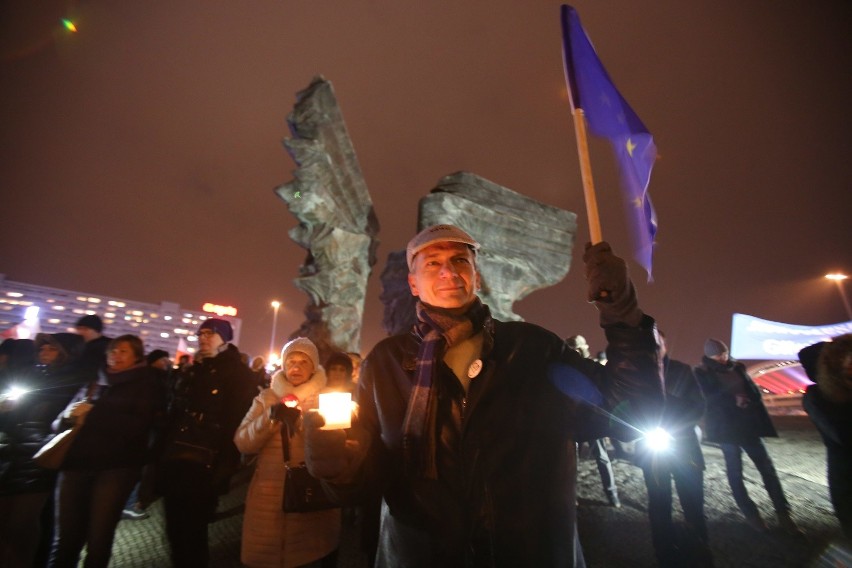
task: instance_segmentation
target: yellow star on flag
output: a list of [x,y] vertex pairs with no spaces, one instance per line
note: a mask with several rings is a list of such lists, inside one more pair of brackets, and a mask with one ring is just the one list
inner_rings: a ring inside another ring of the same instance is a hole
[[626,142],[626,148],[628,153],[631,158],[633,157],[633,151],[636,147],[636,143],[635,145],[629,137]]

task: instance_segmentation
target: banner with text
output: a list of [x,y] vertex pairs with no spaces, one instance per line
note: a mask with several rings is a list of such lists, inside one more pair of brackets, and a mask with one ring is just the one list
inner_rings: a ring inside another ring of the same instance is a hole
[[731,345],[731,356],[737,359],[754,360],[797,360],[799,350],[814,343],[827,340],[843,334],[852,333],[852,321],[819,326],[804,326],[770,321],[743,314],[733,314]]

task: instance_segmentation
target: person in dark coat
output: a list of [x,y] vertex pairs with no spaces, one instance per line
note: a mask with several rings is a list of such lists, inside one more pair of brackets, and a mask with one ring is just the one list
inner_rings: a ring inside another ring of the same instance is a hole
[[475,294],[481,280],[476,267],[477,241],[456,226],[435,225],[420,232],[408,244],[409,285],[417,300],[418,324],[409,332],[382,340],[364,360],[357,390],[359,412],[351,430],[320,430],[324,419],[312,411],[305,415],[306,461],[311,474],[325,481],[338,500],[375,486],[383,497],[377,566],[576,566],[585,564],[576,537],[576,442],[609,435],[610,416],[605,411],[620,406],[619,418],[640,429],[658,421],[663,394],[654,321],[640,311],[623,260],[614,256],[606,242],[588,248],[584,257],[591,300],[598,299],[606,289],[608,302],[596,302],[608,341],[609,363],[606,368],[570,349],[559,336],[530,323],[496,321]]
[[220,495],[227,493],[231,477],[240,466],[240,454],[233,441],[234,434],[257,394],[257,383],[249,367],[243,363],[237,347],[229,343],[234,336],[228,320],[212,318],[204,321],[197,332],[199,348],[195,363],[182,373],[174,394],[164,435],[159,470],[159,486],[164,502],[166,533],[170,546],[173,565],[178,568],[208,566],[209,558],[207,525],[212,520]]
[[0,410],[3,426],[0,430],[0,566],[32,566],[38,550],[44,558],[37,565],[43,565],[52,535],[51,498],[56,479],[56,472],[39,468],[31,458],[53,435],[51,422],[67,405],[81,385],[78,364],[84,341],[78,335],[69,333],[52,334],[38,334],[34,342],[27,340],[15,340],[25,346],[28,341],[38,354],[38,366],[23,367],[13,363],[14,373],[10,373],[1,395]]
[[[670,358],[663,333],[660,332],[666,393],[666,402],[661,424],[668,436],[668,447],[653,449],[643,438],[637,444],[636,462],[642,468],[648,495],[648,512],[654,549],[660,568],[668,568],[686,566],[712,566],[712,556],[708,543],[708,534],[704,510],[703,474],[705,463],[696,428],[705,411],[705,401],[691,367],[687,364]],[[672,478],[676,488],[686,524],[686,530],[678,534],[672,521]]]
[[799,358],[808,375],[816,383],[808,387],[803,398],[803,406],[820,433],[827,450],[827,468],[830,497],[845,538],[852,543],[852,334],[846,334],[835,338],[830,342],[821,342],[800,350]]
[[86,547],[86,567],[106,567],[110,561],[113,538],[124,504],[150,458],[150,438],[165,413],[165,391],[161,382],[145,362],[143,344],[139,336],[123,335],[110,341],[107,351],[107,364],[96,379],[83,387],[54,422],[55,430],[60,432],[77,424],[82,425],[62,464],[57,482],[54,539],[48,567],[77,567],[82,548]]
[[[613,465],[608,452],[605,438],[601,438],[584,443],[583,446],[588,445],[589,454],[595,461],[601,480],[603,490],[610,505],[616,508],[621,508],[622,505],[618,496],[618,492]],[[575,335],[566,338],[567,345],[588,359],[592,359],[591,353],[586,338],[581,335]]]
[[727,345],[720,340],[711,338],[705,342],[702,363],[693,370],[707,402],[706,420],[706,439],[719,444],[725,458],[727,476],[735,502],[744,515],[748,524],[756,530],[765,531],[767,527],[756,505],[748,495],[743,479],[742,452],[745,451],[761,475],[764,486],[773,504],[780,527],[786,532],[794,535],[801,533],[791,517],[790,508],[773,463],[762,440],[763,437],[777,437],[778,435],[762,400],[761,391],[747,373],[743,364],[730,357]]
[[111,339],[103,335],[103,321],[98,315],[87,315],[78,319],[75,325],[76,332],[84,339],[85,344],[81,358],[81,372],[89,381],[97,378],[98,372],[106,365],[106,351]]

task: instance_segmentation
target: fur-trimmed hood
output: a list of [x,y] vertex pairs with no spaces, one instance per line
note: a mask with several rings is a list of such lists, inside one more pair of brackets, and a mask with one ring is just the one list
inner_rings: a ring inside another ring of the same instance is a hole
[[845,403],[852,402],[852,388],[848,379],[850,370],[846,359],[852,356],[852,334],[846,334],[834,338],[831,342],[827,342],[822,346],[817,363],[816,376],[816,381],[826,399],[836,403]]

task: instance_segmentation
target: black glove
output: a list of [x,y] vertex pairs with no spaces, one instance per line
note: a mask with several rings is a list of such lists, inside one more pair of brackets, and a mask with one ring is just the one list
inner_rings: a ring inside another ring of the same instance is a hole
[[588,298],[590,302],[594,302],[599,311],[602,326],[623,323],[634,327],[639,325],[643,315],[638,307],[636,294],[633,285],[628,276],[627,266],[624,260],[614,255],[609,244],[604,241],[593,245],[587,242],[583,259],[585,263],[585,273],[588,285]]
[[314,478],[325,480],[333,480],[345,472],[348,463],[346,448],[346,433],[345,429],[329,430],[323,430],[319,429],[326,423],[318,411],[312,410],[305,414],[303,424],[305,439],[305,461],[309,472]]
[[282,403],[278,403],[270,407],[270,419],[284,423],[288,428],[291,437],[296,431],[296,424],[301,415],[301,410],[297,408],[292,408],[287,406]]

